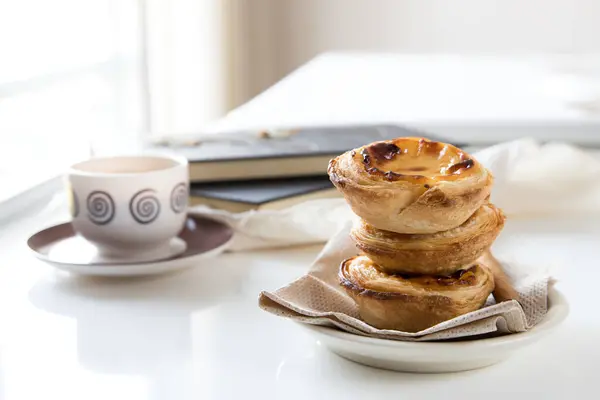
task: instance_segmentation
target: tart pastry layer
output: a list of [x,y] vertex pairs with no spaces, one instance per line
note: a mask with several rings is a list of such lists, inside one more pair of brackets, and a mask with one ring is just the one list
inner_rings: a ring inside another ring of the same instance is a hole
[[465,270],[461,270],[449,277],[389,275],[381,271],[367,256],[358,256],[342,261],[339,273],[340,284],[355,301],[358,305],[361,318],[367,323],[379,329],[388,329],[409,332],[417,332],[458,316],[481,308],[494,288],[494,279],[488,268],[479,263]]
[[490,203],[486,203],[482,206],[462,224],[455,228],[446,231],[429,234],[403,234],[377,229],[363,220],[358,220],[350,234],[359,249],[385,272],[390,273],[441,275],[449,275],[471,264],[489,248],[504,226],[505,217],[501,211]]
[[493,180],[492,175],[471,156],[452,145],[416,137],[407,137],[386,141],[376,142],[347,152],[330,161],[328,173],[333,184],[341,191],[354,213],[378,229],[401,233],[434,233],[454,228],[465,222],[483,203],[489,196]]

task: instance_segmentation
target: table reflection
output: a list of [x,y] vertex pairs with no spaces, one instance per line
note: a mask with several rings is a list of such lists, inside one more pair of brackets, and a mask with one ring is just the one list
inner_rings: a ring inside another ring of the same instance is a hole
[[191,317],[193,313],[201,312],[217,307],[238,290],[244,273],[244,269],[223,257],[214,261],[210,268],[199,267],[173,275],[132,279],[84,278],[72,276],[63,276],[38,282],[29,292],[29,299],[37,308],[56,314],[73,318],[77,321],[77,351],[79,363],[85,368],[99,373],[144,376],[147,380],[152,398],[182,398],[189,390],[193,382],[192,337]]

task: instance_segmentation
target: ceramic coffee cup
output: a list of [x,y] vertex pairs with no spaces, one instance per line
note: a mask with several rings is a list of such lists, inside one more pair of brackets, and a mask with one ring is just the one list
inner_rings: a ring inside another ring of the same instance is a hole
[[73,228],[82,236],[97,247],[99,257],[103,259],[123,261],[144,261],[167,258],[185,250],[185,243],[176,237],[183,227],[186,218],[189,184],[188,162],[184,157],[153,156],[125,156],[90,159],[72,166],[66,175],[68,196],[70,200]]

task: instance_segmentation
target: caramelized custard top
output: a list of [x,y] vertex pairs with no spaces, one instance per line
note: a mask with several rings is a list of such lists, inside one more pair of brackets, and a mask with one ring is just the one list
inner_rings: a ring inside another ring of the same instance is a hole
[[363,147],[358,155],[356,152],[350,154],[354,157],[360,157],[366,172],[371,175],[379,176],[391,181],[408,178],[417,179],[455,179],[468,173],[476,167],[476,162],[467,154],[461,150],[449,144],[431,141],[423,138],[399,138],[391,141],[376,142]]

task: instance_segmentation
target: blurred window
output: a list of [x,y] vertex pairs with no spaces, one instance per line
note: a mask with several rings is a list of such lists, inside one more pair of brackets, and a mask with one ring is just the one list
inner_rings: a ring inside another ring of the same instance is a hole
[[147,115],[145,106],[141,12],[143,2],[135,0],[20,0],[0,2],[0,162],[0,201],[5,198],[57,174],[74,161],[87,157],[104,143],[114,143],[131,141],[147,128]]

